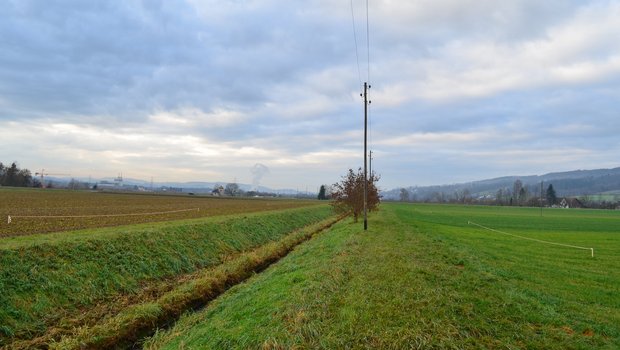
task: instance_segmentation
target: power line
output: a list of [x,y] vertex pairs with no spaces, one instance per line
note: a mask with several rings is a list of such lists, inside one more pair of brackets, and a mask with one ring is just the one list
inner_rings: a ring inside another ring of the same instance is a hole
[[[370,86],[371,81],[370,74],[370,61],[369,28],[369,2],[370,1],[366,0],[366,26],[367,60],[367,80]],[[369,144],[372,148],[373,141],[372,134],[372,115],[370,107],[368,110],[369,138]],[[369,104],[371,103],[369,100]],[[372,155],[372,150],[371,153]]]
[[370,74],[370,60],[369,31],[369,9],[368,0],[366,0],[366,29],[367,49],[367,80],[370,84],[371,83]]
[[350,1],[351,9],[352,21],[354,38],[355,46],[355,50],[356,58],[358,73],[359,86],[361,87],[362,85],[361,72],[359,60],[358,46],[357,39],[356,29],[354,11],[353,0]]

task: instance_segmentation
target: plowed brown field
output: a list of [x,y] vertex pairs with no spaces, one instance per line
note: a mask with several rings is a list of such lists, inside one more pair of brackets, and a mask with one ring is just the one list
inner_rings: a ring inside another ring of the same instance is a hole
[[320,204],[314,201],[272,199],[218,198],[202,196],[144,194],[128,193],[112,193],[58,190],[0,188],[0,237],[45,233],[88,228],[104,227],[139,223],[167,221],[233,214],[292,208]]

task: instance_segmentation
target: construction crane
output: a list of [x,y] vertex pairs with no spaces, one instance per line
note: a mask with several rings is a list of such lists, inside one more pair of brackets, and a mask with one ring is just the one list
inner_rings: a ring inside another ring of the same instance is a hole
[[36,172],[35,175],[40,177],[41,187],[44,188],[45,188],[44,177],[49,175],[62,176],[69,176],[70,174],[51,173],[49,173],[45,172],[45,169],[41,169],[41,171],[40,172]]

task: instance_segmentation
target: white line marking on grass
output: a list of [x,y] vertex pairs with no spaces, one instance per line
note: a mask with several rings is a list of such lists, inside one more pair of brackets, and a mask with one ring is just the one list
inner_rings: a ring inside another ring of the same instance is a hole
[[594,248],[591,248],[571,245],[553,242],[546,241],[533,238],[527,237],[522,236],[501,231],[481,225],[471,221],[468,221],[468,224],[477,226],[490,231],[511,236],[528,240],[549,244],[561,246],[585,250],[591,250],[591,256],[594,257]]

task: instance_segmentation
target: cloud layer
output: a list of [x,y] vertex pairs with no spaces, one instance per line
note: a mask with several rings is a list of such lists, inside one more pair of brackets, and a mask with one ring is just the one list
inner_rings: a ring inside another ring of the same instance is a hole
[[[27,168],[61,169],[77,176],[113,176],[122,171],[126,176],[166,180],[229,181],[252,182],[252,166],[261,162],[271,170],[260,182],[271,187],[316,188],[321,184],[335,182],[348,168],[362,165],[363,105],[359,97],[360,81],[371,80],[371,144],[374,168],[381,173],[383,188],[421,184],[452,183],[508,174],[539,174],[551,171],[618,166],[620,79],[620,2],[616,1],[410,1],[378,0],[369,2],[370,53],[366,52],[365,1],[337,2],[320,0],[284,2],[271,0],[158,2],[90,2],[62,1],[8,1],[0,15],[0,161],[18,160]],[[351,13],[355,16],[360,68],[358,72]]]

